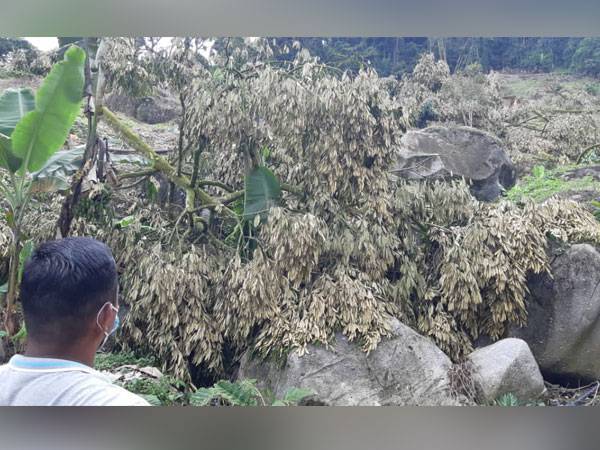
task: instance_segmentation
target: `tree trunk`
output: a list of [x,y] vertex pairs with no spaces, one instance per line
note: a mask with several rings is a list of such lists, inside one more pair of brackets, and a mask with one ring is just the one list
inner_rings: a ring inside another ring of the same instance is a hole
[[17,296],[19,265],[19,259],[21,247],[20,242],[20,233],[16,229],[12,231],[14,234],[11,246],[11,253],[9,263],[8,291],[6,297],[6,302],[4,322],[5,328],[9,336],[13,336],[17,332],[17,328],[14,317],[15,313],[15,307]]

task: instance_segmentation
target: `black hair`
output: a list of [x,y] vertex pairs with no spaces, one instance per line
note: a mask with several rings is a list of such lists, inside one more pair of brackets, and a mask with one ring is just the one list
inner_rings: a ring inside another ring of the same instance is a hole
[[74,339],[85,335],[90,325],[90,320],[95,320],[97,313],[105,302],[116,302],[117,284],[118,283],[116,265],[110,249],[104,244],[91,238],[81,237],[71,237],[43,243],[36,249],[24,267],[20,290],[20,294],[27,330],[30,337],[36,339],[49,339],[62,342]]

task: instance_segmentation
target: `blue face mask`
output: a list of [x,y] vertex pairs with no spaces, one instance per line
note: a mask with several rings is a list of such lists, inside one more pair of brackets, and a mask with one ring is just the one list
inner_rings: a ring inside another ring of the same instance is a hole
[[[120,325],[120,318],[118,314],[117,314],[112,328],[110,332],[109,331],[109,336],[115,333],[118,329]],[[118,313],[118,310],[117,311]]]
[[99,322],[99,317],[104,308],[108,305],[117,312],[113,325],[110,331],[103,330],[105,337],[101,344],[99,348],[100,350],[104,346],[109,337],[116,332],[120,325],[120,319],[118,313],[119,309],[109,302],[106,302],[99,311],[97,317],[97,325],[102,329]]

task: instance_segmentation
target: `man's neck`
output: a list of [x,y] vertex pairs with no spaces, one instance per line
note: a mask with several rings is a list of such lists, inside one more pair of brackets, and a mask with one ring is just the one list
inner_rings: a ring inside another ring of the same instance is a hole
[[86,365],[93,368],[95,356],[95,351],[91,351],[84,349],[79,346],[71,348],[53,346],[46,344],[43,345],[34,341],[28,341],[24,355],[28,357],[49,358],[73,361]]

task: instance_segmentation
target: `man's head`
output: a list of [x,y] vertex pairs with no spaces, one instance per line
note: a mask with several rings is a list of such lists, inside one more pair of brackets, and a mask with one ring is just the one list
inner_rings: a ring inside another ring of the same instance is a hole
[[47,242],[40,245],[34,252],[24,268],[21,286],[21,299],[29,338],[34,341],[57,345],[71,345],[75,342],[88,345],[97,345],[112,328],[115,321],[117,302],[118,282],[115,262],[110,250],[106,245],[90,238],[78,237]]

